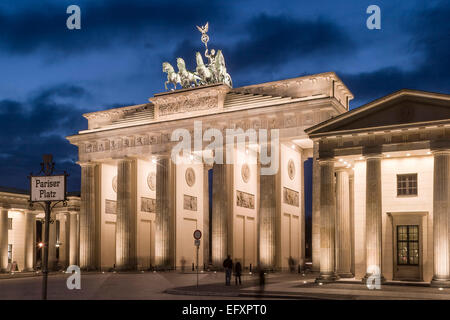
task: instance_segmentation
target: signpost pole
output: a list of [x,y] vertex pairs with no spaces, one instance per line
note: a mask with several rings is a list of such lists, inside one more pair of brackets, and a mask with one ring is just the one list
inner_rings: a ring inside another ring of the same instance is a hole
[[44,242],[43,271],[42,296],[42,300],[47,300],[47,290],[48,270],[48,265],[49,243],[49,226],[50,222],[51,206],[51,202],[46,200],[45,205],[45,229]]
[[68,175],[65,171],[63,175],[53,175],[54,168],[55,164],[51,154],[43,155],[43,160],[40,173],[44,175],[37,176],[29,175],[30,183],[30,207],[33,207],[33,203],[38,202],[41,204],[45,212],[45,222],[43,254],[42,269],[43,276],[42,285],[42,300],[47,300],[48,270],[49,242],[50,223],[52,204],[53,202],[53,207],[62,201],[63,206],[67,206],[66,180]]
[[197,278],[197,287],[198,289],[199,281],[199,247],[197,244],[196,248],[197,247],[196,253],[197,252],[196,258]]

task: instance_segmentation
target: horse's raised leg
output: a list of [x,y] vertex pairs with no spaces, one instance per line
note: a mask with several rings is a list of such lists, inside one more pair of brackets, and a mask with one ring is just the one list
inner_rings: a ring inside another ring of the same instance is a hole
[[169,82],[170,81],[165,81],[165,90],[168,90],[167,85]]

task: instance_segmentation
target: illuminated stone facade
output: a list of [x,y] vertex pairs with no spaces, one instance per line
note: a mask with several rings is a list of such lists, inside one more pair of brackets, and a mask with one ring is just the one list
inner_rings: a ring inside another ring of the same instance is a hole
[[450,281],[448,220],[450,216],[450,96],[420,91],[402,90],[317,125],[306,130],[310,137],[318,147],[316,151],[320,168],[320,196],[315,202],[320,214],[320,259],[315,261],[320,268],[319,282],[353,275],[359,280],[376,273],[385,280],[419,280],[446,287]]
[[[43,252],[42,247],[44,231],[44,212],[43,207],[36,203],[33,208],[29,208],[30,195],[23,191],[4,188],[0,188],[0,272],[27,271],[33,271],[40,268]],[[52,221],[50,225],[49,252],[49,270],[55,270],[79,264],[78,255],[79,249],[78,245],[80,200],[79,195],[69,194],[66,208],[59,203],[52,211]]]
[[[296,265],[303,266],[305,254],[304,161],[313,156],[313,143],[305,133],[305,129],[346,112],[353,96],[334,72],[320,74],[231,89],[222,84],[178,90],[154,95],[148,104],[119,108],[86,114],[89,128],[67,138],[70,142],[78,147],[82,176],[80,224],[80,266],[84,269],[135,269],[191,267],[196,261],[193,233],[197,228],[203,232],[199,253],[199,264],[219,268],[228,253],[246,268],[255,267],[260,264],[272,269],[287,269],[290,256]],[[249,141],[243,151],[224,140],[220,147],[224,154],[229,149],[233,163],[211,163],[203,150],[208,143],[200,140],[200,151],[193,148],[189,154],[177,155],[186,161],[177,164],[171,159],[172,151],[179,141],[171,141],[172,134],[179,128],[191,134],[194,147],[196,135],[205,137],[209,129],[216,129],[226,137],[226,129],[239,129],[247,130],[272,129],[279,130],[279,146],[269,141],[268,146],[280,168],[272,175],[260,175],[265,165],[261,165],[260,142]],[[195,123],[201,123],[201,132],[196,131]]]

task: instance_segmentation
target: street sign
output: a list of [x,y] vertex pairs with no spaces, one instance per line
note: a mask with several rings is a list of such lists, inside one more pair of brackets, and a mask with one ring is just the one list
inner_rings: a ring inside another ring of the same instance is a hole
[[66,198],[66,175],[55,175],[53,176],[31,176],[31,202],[60,201],[64,201]]
[[195,246],[199,247],[200,245],[200,240],[196,239],[194,242]]
[[194,239],[199,240],[201,239],[202,235],[201,231],[199,230],[195,230],[193,235],[194,237]]
[[52,208],[58,203],[62,202],[63,206],[67,206],[66,191],[66,179],[68,175],[65,171],[63,175],[53,175],[55,165],[51,154],[43,155],[43,160],[40,173],[44,174],[44,176],[33,176],[32,173],[29,177],[30,181],[30,207],[33,207],[34,202],[39,204],[45,209],[44,228],[44,234],[42,268],[43,277],[42,278],[42,300],[47,300],[48,268],[50,222],[51,212]]

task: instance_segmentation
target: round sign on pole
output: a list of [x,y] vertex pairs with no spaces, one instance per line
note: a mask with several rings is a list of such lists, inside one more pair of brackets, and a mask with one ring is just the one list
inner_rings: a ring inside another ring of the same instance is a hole
[[202,234],[200,230],[195,230],[193,236],[195,237],[193,238],[197,240],[201,239]]

